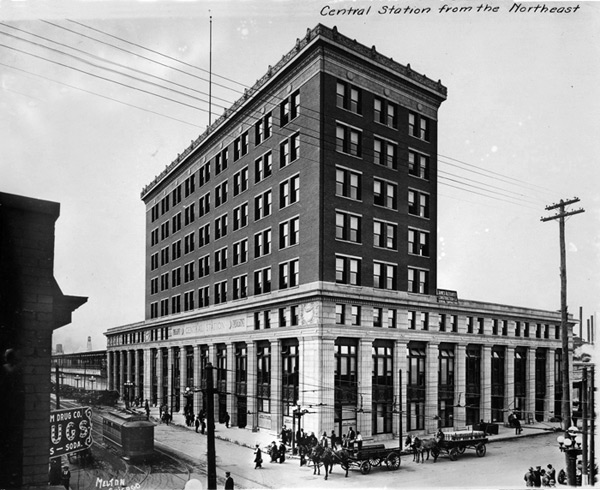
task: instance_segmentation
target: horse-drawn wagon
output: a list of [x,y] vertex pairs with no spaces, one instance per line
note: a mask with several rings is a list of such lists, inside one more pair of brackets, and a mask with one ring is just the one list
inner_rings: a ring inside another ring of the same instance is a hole
[[363,446],[359,451],[349,453],[348,464],[350,468],[354,467],[360,470],[362,474],[368,474],[372,467],[377,467],[385,465],[389,470],[395,470],[399,468],[401,461],[400,448],[387,448],[382,444]]
[[454,461],[468,449],[474,449],[478,457],[483,457],[486,453],[486,445],[488,441],[483,431],[478,431],[468,430],[466,431],[444,432],[440,438],[438,432],[437,444],[431,451],[435,461],[440,454],[444,453],[448,455],[452,461]]

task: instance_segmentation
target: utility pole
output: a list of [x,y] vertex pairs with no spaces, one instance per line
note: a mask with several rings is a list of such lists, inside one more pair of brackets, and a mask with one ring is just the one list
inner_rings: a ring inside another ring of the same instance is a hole
[[60,384],[59,367],[58,363],[56,363],[55,368],[55,372],[56,392],[56,410],[60,409]]
[[214,404],[214,392],[213,371],[213,367],[211,363],[207,363],[205,367],[206,373],[207,420],[207,486],[208,490],[217,490],[216,462],[215,441]]
[[[561,299],[561,324],[562,358],[561,366],[562,374],[562,405],[561,409],[562,415],[563,430],[567,431],[572,422],[571,413],[571,391],[569,371],[569,337],[568,320],[567,297],[566,254],[565,241],[565,218],[569,216],[585,212],[582,208],[572,211],[566,211],[564,207],[579,202],[579,198],[574,198],[566,201],[560,200],[559,204],[555,204],[545,207],[547,211],[558,209],[558,213],[553,216],[540,218],[542,222],[559,219],[560,259]],[[569,486],[575,486],[575,470],[574,465],[569,459],[567,452],[565,451],[567,471],[567,481]]]

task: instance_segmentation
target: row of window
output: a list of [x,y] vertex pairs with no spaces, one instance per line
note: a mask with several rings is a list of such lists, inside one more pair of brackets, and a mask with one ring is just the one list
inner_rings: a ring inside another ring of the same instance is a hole
[[[346,168],[340,166],[336,166],[336,195],[342,197],[358,201],[362,201],[362,173]],[[393,210],[398,210],[398,184],[387,180],[375,177],[373,180],[373,201],[374,205],[387,208]],[[421,190],[408,188],[408,213],[415,216],[426,218],[430,218],[430,194]]]
[[[344,81],[338,80],[336,86],[336,106],[359,115],[363,115],[363,96],[361,88]],[[398,128],[398,105],[375,95],[373,102],[373,117],[374,121],[394,129]],[[409,135],[425,141],[430,141],[430,122],[428,118],[414,112],[409,112],[407,124]]]
[[[159,266],[163,266],[182,257],[182,242],[183,244],[183,256],[193,252],[197,248],[199,249],[210,243],[210,224],[206,224],[199,229],[197,242],[195,232],[189,234],[179,240],[151,255],[150,260],[151,271],[156,270]],[[300,236],[300,217],[296,216],[279,223],[279,249],[281,250],[298,244]],[[271,253],[272,237],[271,227],[254,234],[254,258],[258,258]],[[233,243],[233,266],[248,261],[248,238]],[[227,236],[228,228],[228,222],[227,215],[223,215],[215,220],[215,240]],[[242,214],[236,217],[234,212],[234,231],[247,223],[247,214]],[[215,251],[215,258],[222,255],[225,257],[224,263],[226,264],[227,246]],[[247,212],[247,204],[244,209]]]
[[[211,196],[209,192],[198,200],[198,214],[196,214],[196,203],[192,203],[181,212],[175,215],[171,219],[164,222],[157,228],[151,231],[151,247],[166,239],[172,234],[179,232],[182,228],[182,214],[183,216],[183,227],[190,225],[198,218],[205,216],[211,209]],[[285,208],[299,201],[300,197],[300,178],[297,174],[279,183],[279,209]],[[262,192],[254,197],[254,220],[257,221],[272,214],[273,194],[272,188]],[[248,225],[249,203],[245,202],[233,209],[233,232]],[[226,181],[215,188],[214,197],[216,208],[228,200],[228,182]],[[221,238],[227,234],[228,217],[226,213],[215,219],[215,239]],[[234,177],[234,196],[239,189],[247,190],[247,180],[239,186]],[[210,224],[205,224],[199,229],[210,228]]]
[[[352,285],[364,285],[361,275],[362,265],[362,258],[336,254],[336,283]],[[394,290],[398,289],[398,264],[373,261],[373,268],[372,285],[376,288]],[[427,294],[429,289],[429,271],[425,269],[420,269],[412,267],[407,267],[408,281],[407,291],[422,294]]]
[[[182,201],[182,185],[184,190],[184,198],[188,197],[196,191],[196,174],[193,174],[151,208],[151,222],[155,221],[169,210],[170,203],[174,207]],[[210,181],[211,171],[211,161],[214,166],[214,174],[218,175],[228,168],[230,156],[229,147],[225,147],[199,169],[198,174],[198,187],[200,188]],[[280,124],[283,127],[298,116],[300,111],[300,96],[297,90],[279,104]],[[298,157],[299,153],[299,133],[295,133],[280,144],[280,166],[283,167]],[[254,125],[255,146],[257,146],[272,135],[272,112],[269,112],[257,120]],[[232,145],[234,162],[249,152],[249,132],[245,131],[233,141]],[[268,164],[264,156],[255,161],[256,175],[262,175],[256,181],[263,180],[265,172],[264,168],[258,169]]]
[[[150,304],[150,317],[155,318],[209,306],[211,302],[211,286],[205,286],[198,289],[197,294],[192,290],[169,298],[165,298]],[[279,290],[299,286],[299,259],[294,259],[279,264]],[[271,272],[271,266],[254,272],[254,294],[257,295],[271,292],[272,285]],[[236,300],[248,297],[248,273],[233,278],[232,282],[231,299]],[[214,284],[212,288],[213,294],[212,304],[220,304],[228,301],[228,281],[224,280]],[[188,282],[194,280],[194,262],[184,265],[184,279]],[[199,267],[204,275],[208,272],[208,266],[200,258]],[[171,272],[171,274],[181,275],[181,267]],[[223,256],[219,260],[222,267]],[[168,281],[168,273],[164,275]],[[156,278],[151,281],[159,280]]]
[[[336,238],[340,240],[361,244],[362,240],[363,219],[361,215],[356,214],[345,211],[336,211]],[[373,219],[373,243],[374,247],[396,250],[398,249],[398,225],[397,223]],[[428,257],[429,253],[430,233],[426,231],[410,228],[408,230],[408,252],[411,254]]]
[[[363,158],[363,137],[362,130],[342,123],[338,122],[336,128],[336,151],[343,153],[359,158]],[[395,170],[398,168],[399,158],[398,144],[397,143],[375,135],[373,141],[373,163]],[[428,181],[430,170],[430,159],[428,155],[409,148],[408,153],[408,174]]]

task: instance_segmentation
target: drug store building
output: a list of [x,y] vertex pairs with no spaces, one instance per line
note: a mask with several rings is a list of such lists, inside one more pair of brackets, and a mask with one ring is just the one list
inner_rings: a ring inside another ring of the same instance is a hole
[[448,93],[443,85],[321,24],[310,30],[267,73],[141,192],[147,210],[146,269],[146,320],[107,330],[108,385],[124,394],[125,384],[132,383],[135,395],[178,411],[191,404],[195,413],[204,406],[205,366],[210,362],[215,368],[215,408],[221,421],[227,411],[236,426],[277,431],[284,424],[292,427],[292,413],[302,413],[302,426],[309,432],[360,430],[365,437],[389,438],[401,431],[431,432],[439,427],[466,426],[483,420],[503,422],[512,410],[543,421],[559,414],[561,397],[559,315],[553,312],[464,300],[455,292],[437,290],[437,111]]

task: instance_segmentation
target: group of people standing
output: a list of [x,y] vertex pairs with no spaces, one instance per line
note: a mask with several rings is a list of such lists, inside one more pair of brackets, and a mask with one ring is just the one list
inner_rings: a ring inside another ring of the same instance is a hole
[[551,464],[548,464],[546,469],[542,469],[540,465],[535,468],[531,467],[524,476],[524,480],[527,487],[552,487],[556,485],[556,471]]

